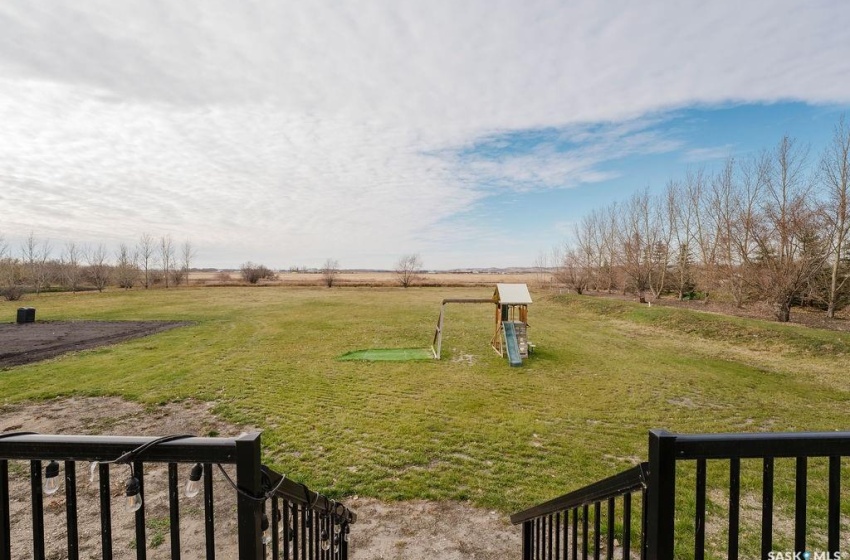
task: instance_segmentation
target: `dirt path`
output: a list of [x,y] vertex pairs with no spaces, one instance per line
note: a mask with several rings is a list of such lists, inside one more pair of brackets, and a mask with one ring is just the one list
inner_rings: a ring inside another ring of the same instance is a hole
[[[343,501],[359,514],[351,535],[352,560],[424,559],[438,558],[446,560],[516,558],[520,553],[520,530],[509,525],[506,514],[472,507],[465,503],[420,501],[387,503],[369,498],[350,497]],[[252,428],[228,424],[211,413],[212,403],[185,401],[152,408],[111,397],[55,399],[51,401],[0,406],[0,434],[16,431],[32,431],[49,434],[159,435],[183,433],[232,437]],[[155,560],[171,557],[168,523],[167,468],[150,465],[145,469],[148,558]],[[31,556],[31,511],[29,493],[29,464],[13,460],[10,464],[12,558]],[[88,482],[88,464],[77,465],[81,558],[100,558],[99,508],[97,486]],[[215,478],[216,550],[217,558],[236,559],[235,493],[218,474]],[[112,478],[113,546],[115,559],[135,559],[133,517],[122,509],[124,472],[119,466]],[[204,558],[203,502],[199,499],[180,497],[182,550],[184,559]],[[48,559],[66,558],[65,502],[62,491],[44,500]],[[180,478],[185,480],[189,466],[180,471]]]

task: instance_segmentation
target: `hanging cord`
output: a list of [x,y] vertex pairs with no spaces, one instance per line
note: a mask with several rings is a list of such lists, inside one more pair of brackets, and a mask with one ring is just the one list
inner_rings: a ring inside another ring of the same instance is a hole
[[146,451],[152,447],[161,443],[195,437],[194,435],[186,434],[181,435],[172,435],[160,437],[150,441],[130,451],[124,453],[118,457],[112,460],[100,461],[96,461],[101,464],[131,463],[137,459]]
[[281,474],[281,478],[275,486],[265,490],[261,497],[255,496],[243,490],[235,483],[224,469],[220,463],[215,464],[228,482],[238,494],[253,501],[263,502],[272,497],[282,485],[287,476]]
[[4,433],[0,434],[0,439],[1,439],[18,436],[27,435],[37,435],[37,432],[28,432],[24,431],[26,432],[14,432]]

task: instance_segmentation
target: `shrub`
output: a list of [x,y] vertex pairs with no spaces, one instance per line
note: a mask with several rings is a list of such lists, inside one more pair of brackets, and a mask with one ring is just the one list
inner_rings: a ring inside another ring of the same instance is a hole
[[241,266],[240,271],[243,279],[250,284],[257,284],[260,280],[265,279],[272,280],[276,279],[276,273],[263,265],[256,265],[249,261]]

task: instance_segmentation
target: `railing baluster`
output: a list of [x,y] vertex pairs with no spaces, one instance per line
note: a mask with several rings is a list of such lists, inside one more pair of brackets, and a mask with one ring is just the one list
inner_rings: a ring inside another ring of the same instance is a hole
[[178,467],[177,463],[168,463],[169,510],[169,519],[171,556],[172,560],[180,560],[181,554],[180,550],[179,497],[179,490]]
[[44,530],[43,509],[41,461],[35,460],[30,462],[31,478],[32,525],[33,543],[33,558],[36,560],[43,560],[45,556],[44,545]]
[[573,560],[577,560],[578,558],[578,508],[574,508],[572,512],[572,556]]
[[615,513],[615,501],[613,497],[608,499],[607,520],[607,539],[606,556],[607,560],[613,560],[614,552],[614,547],[615,533],[614,529],[615,521],[614,523]]
[[280,553],[279,524],[280,517],[279,514],[279,499],[274,495],[271,500],[271,513],[272,557],[273,560],[279,560]]
[[203,466],[204,494],[205,541],[206,560],[215,560],[215,533],[214,529],[215,525],[214,498],[213,475],[213,465],[206,462]]
[[300,521],[301,520],[298,505],[293,502],[292,517],[292,539],[293,545],[292,560],[298,560],[300,545],[299,533]]
[[534,560],[540,560],[540,519],[539,517],[534,520]]
[[773,522],[774,482],[774,461],[773,457],[764,457],[763,462],[762,501],[761,554],[761,558],[767,558],[773,546],[772,542]]
[[11,529],[10,510],[9,491],[8,464],[8,460],[0,460],[0,560],[11,560]]
[[647,535],[648,521],[648,505],[647,497],[648,495],[647,488],[644,488],[641,493],[641,531],[640,554],[641,560],[646,560],[649,546]]
[[98,463],[99,479],[99,488],[101,519],[101,555],[104,560],[111,560],[113,555],[112,546],[111,515],[110,471],[109,464]]
[[623,495],[623,540],[622,544],[623,548],[623,560],[630,560],[631,536],[631,515],[632,511],[631,498],[631,493],[627,493]]
[[548,532],[547,539],[547,560],[552,560],[553,548],[553,516],[550,514],[547,519],[547,528]]
[[308,542],[307,537],[307,510],[306,512],[307,505],[303,505],[301,509],[301,560],[307,560],[307,551],[311,546],[312,543]]
[[316,560],[315,556],[315,552],[317,544],[317,540],[314,529],[315,526],[318,521],[317,511],[311,509],[308,518],[308,522],[305,527],[306,533],[305,548],[306,560]]
[[796,458],[796,477],[795,500],[795,552],[802,552],[806,551],[806,515],[807,493],[807,457],[802,456]]
[[137,560],[146,560],[146,537],[145,516],[146,504],[144,488],[145,488],[144,477],[144,463],[140,461],[135,461],[133,468],[134,475],[139,480],[139,492],[143,499],[141,507],[135,512],[136,552],[136,556]]
[[698,459],[696,463],[695,516],[694,560],[703,560],[705,551],[705,527],[706,505],[706,483],[707,467],[705,459]]
[[78,522],[77,513],[76,467],[76,465],[74,461],[64,461],[65,483],[66,509],[67,543],[68,560],[78,560],[79,554]]
[[735,457],[730,459],[729,482],[729,499],[728,544],[727,557],[732,560],[738,559],[739,547],[740,493],[740,458]]
[[556,511],[555,516],[555,520],[554,522],[555,526],[554,539],[555,537],[554,548],[554,558],[558,560],[560,556],[561,532],[561,513]]
[[830,556],[834,558],[837,556],[840,549],[840,531],[841,519],[840,496],[841,491],[840,480],[840,475],[841,457],[832,455],[829,459],[829,487],[828,510],[828,551]]
[[597,501],[594,504],[594,560],[600,560],[601,556],[601,502]]
[[589,505],[585,504],[582,508],[582,560],[587,560],[589,553]]
[[290,556],[289,552],[291,540],[291,534],[289,525],[290,523],[290,503],[285,499],[282,504],[282,514],[281,518],[282,528],[282,544],[283,560],[290,560]]
[[569,514],[569,510],[563,510],[563,543],[562,560],[569,560],[569,548],[568,550],[570,519]]

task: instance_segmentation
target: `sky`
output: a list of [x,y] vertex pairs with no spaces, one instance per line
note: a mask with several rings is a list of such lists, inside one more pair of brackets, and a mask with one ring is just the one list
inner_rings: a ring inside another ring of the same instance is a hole
[[69,2],[6,0],[0,3],[0,233],[14,254],[29,234],[49,244],[58,259],[65,244],[134,244],[142,233],[192,242],[195,267],[233,268],[248,260],[275,268],[315,267],[332,257],[344,268],[392,268],[402,255],[419,252],[426,269],[530,266],[542,252],[562,244],[581,215],[645,188],[656,189],[694,167],[712,168],[729,156],[742,157],[772,146],[788,133],[817,152],[826,144],[840,115],[850,111],[850,3],[831,0],[672,1],[312,0],[308,2],[191,0],[76,0]]

